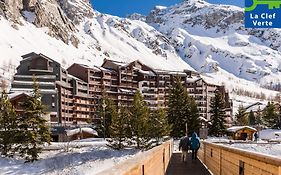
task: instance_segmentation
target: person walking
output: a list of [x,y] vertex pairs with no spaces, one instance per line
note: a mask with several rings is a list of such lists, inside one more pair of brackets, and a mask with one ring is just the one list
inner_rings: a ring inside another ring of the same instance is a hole
[[182,162],[187,162],[187,157],[190,144],[190,141],[188,136],[184,136],[186,137],[182,137],[180,140],[179,147],[179,151],[182,151]]
[[254,141],[258,142],[257,141],[258,139],[258,135],[256,131],[254,134]]
[[197,132],[193,132],[190,142],[192,153],[192,160],[196,160],[197,158],[197,154],[198,150],[200,147],[200,140],[196,133]]

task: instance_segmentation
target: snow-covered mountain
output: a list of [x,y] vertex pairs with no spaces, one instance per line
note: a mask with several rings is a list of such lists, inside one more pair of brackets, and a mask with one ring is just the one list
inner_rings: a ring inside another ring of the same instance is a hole
[[0,3],[0,42],[2,74],[7,74],[8,65],[14,65],[14,67],[18,65],[22,55],[33,51],[42,53],[62,63],[66,67],[70,65],[74,62],[78,62],[90,65],[99,65],[103,62],[104,58],[125,61],[130,61],[138,59],[153,67],[161,69],[176,70],[193,69],[178,56],[175,50],[166,37],[155,29],[144,22],[120,18],[104,14],[94,11],[87,0],[35,0],[28,3],[20,0],[7,0]]
[[243,79],[257,82],[261,84],[278,83],[281,79],[281,29],[250,29],[244,28],[243,17],[244,19],[243,9],[238,7],[225,5],[213,5],[201,0],[189,0],[171,7],[156,7],[146,18],[146,22],[153,26],[167,37],[176,50],[180,57],[195,69],[200,72],[209,73],[214,73],[223,70],[238,77]]
[[155,68],[171,70],[195,70],[206,75],[216,82],[223,83],[231,90],[244,89],[258,93],[262,92],[275,97],[276,92],[268,91],[258,88],[260,85],[277,84],[281,81],[281,29],[245,29],[243,22],[243,9],[232,6],[213,5],[201,0],[189,0],[170,7],[157,6],[148,16],[134,14],[127,18],[121,18],[94,11],[88,0],[1,0],[0,5],[0,49],[1,53],[0,62],[0,75],[5,78],[10,77],[21,58],[20,56],[33,51],[42,53],[60,62],[66,67],[75,62],[83,63],[89,65],[99,65],[103,62],[104,58],[122,61],[130,61],[138,59]]

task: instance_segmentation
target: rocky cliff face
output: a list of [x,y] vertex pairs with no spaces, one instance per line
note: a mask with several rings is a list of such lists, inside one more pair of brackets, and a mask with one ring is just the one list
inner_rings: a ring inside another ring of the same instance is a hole
[[[70,43],[77,47],[79,43],[79,39],[74,35],[77,30],[74,24],[76,22],[77,24],[80,19],[81,21],[81,15],[79,16],[75,15],[82,10],[75,9],[69,5],[63,0],[59,1],[53,0],[2,0],[0,2],[0,15],[4,16],[8,20],[12,22],[13,27],[17,29],[19,25],[23,25],[21,18],[25,18],[29,22],[33,24],[38,27],[47,27],[48,31],[47,33],[51,36],[61,40],[67,44]],[[88,16],[92,16],[90,14],[94,12],[92,10],[88,12]],[[72,14],[71,18],[64,14]]]
[[46,1],[38,0],[34,7],[35,19],[36,20],[32,21],[37,27],[48,27],[48,34],[53,37],[60,39],[67,44],[70,42],[76,47],[78,47],[79,41],[79,39],[74,35],[77,30],[74,24],[65,14],[65,13],[59,5],[56,0],[50,0]]
[[60,6],[63,10],[69,19],[75,24],[79,24],[87,18],[93,18],[95,15],[94,11],[91,5],[88,0],[60,0],[59,3]]
[[1,0],[0,3],[0,14],[6,18],[7,19],[14,23],[18,23],[19,24],[21,23],[19,19],[21,15],[21,9],[22,11],[24,7],[23,5],[23,1],[19,0]]

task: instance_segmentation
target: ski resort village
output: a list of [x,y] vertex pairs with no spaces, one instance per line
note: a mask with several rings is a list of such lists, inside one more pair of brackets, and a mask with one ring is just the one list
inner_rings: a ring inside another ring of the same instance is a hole
[[[191,0],[177,1],[150,6],[148,13],[130,13],[126,16],[114,16],[101,12],[97,0],[0,0],[0,175],[170,175],[281,175],[281,28],[244,28],[244,8],[233,5],[210,3],[206,0]],[[115,5],[109,3],[107,8]]]

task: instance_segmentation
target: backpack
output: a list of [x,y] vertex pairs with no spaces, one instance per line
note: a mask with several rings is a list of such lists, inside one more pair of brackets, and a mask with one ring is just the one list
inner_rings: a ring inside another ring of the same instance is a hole
[[192,139],[191,142],[191,148],[194,149],[199,149],[200,145],[200,142],[198,138],[194,138],[196,139]]

